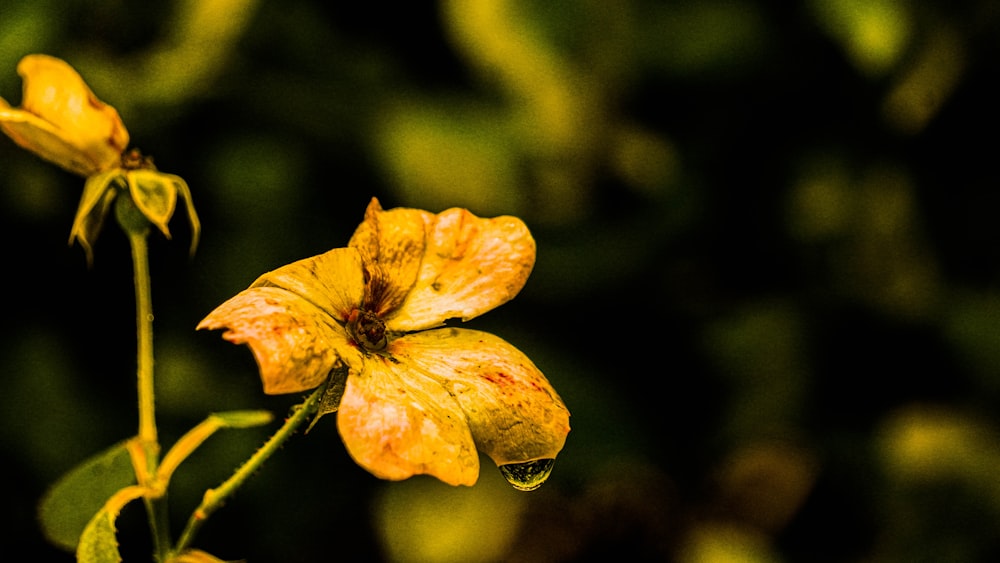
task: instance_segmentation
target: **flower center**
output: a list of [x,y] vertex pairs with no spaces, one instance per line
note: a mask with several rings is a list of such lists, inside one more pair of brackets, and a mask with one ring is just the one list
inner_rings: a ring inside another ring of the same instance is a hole
[[121,154],[121,168],[128,170],[140,170],[144,169],[151,170],[156,170],[152,157],[144,155],[137,148],[133,148]]
[[387,340],[385,323],[373,312],[363,309],[355,309],[350,315],[347,325],[347,329],[356,342],[367,351],[382,351],[387,345]]

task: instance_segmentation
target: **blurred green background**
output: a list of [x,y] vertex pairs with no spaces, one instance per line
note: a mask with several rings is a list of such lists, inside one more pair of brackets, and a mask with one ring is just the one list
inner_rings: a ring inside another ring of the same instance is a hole
[[[266,408],[282,417],[300,396],[264,397],[250,351],[193,328],[204,315],[267,270],[345,244],[373,195],[386,206],[465,207],[480,215],[519,214],[533,230],[539,247],[535,271],[518,299],[470,323],[517,344],[546,373],[571,409],[573,430],[547,484],[534,493],[509,488],[487,459],[476,487],[453,489],[424,477],[394,484],[377,480],[349,460],[331,418],[286,445],[204,528],[196,545],[222,558],[264,562],[351,561],[571,561],[619,558],[649,561],[983,561],[1000,559],[1000,193],[995,140],[1000,11],[994,1],[834,0],[792,3],[745,0],[479,0],[390,4],[245,0],[168,1],[0,0],[0,97],[20,104],[19,58],[34,51],[59,56],[78,69],[100,98],[118,108],[136,146],[189,183],[203,226],[202,245],[191,259],[183,213],[172,222],[173,241],[152,237],[159,426],[165,446],[214,410]],[[83,182],[3,140],[0,144],[0,212],[4,250],[5,327],[0,346],[0,442],[6,474],[5,553],[30,553],[29,561],[71,561],[43,540],[33,508],[48,484],[85,457],[135,432],[135,330],[131,267],[126,240],[113,224],[105,227],[89,270],[82,249],[65,244]],[[216,435],[178,471],[171,499],[178,531],[206,488],[218,484],[274,430],[273,426]],[[125,561],[143,561],[149,552],[143,511],[136,504],[120,520]]]

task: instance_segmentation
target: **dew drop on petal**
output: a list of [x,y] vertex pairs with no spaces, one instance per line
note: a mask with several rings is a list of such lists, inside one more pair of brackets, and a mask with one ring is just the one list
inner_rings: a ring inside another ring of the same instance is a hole
[[529,491],[534,490],[541,486],[551,474],[555,459],[538,459],[531,462],[507,464],[499,466],[499,470],[506,480],[516,489],[524,491]]

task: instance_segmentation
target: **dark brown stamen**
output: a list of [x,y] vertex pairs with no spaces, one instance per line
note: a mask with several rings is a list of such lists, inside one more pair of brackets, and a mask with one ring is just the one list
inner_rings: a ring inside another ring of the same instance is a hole
[[385,324],[375,313],[362,309],[356,309],[350,316],[347,326],[349,332],[359,346],[368,351],[380,351],[385,349],[388,341]]

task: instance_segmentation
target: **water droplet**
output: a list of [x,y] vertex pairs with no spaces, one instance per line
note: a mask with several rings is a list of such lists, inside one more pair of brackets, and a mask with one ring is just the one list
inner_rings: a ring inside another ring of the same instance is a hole
[[555,459],[539,459],[530,462],[508,464],[499,466],[500,472],[509,483],[518,490],[527,491],[535,490],[543,484],[551,473]]

